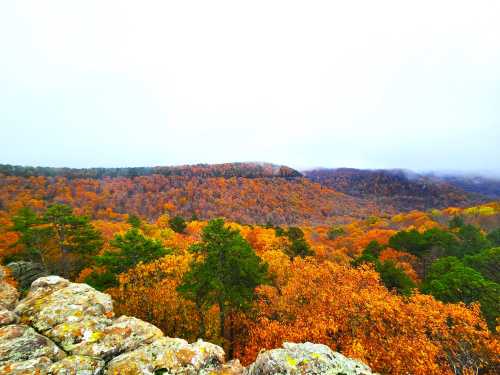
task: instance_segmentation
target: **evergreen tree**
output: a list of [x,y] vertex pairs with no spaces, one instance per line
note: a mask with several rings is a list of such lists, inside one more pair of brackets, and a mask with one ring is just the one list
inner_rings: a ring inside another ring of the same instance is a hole
[[171,229],[178,233],[184,233],[185,229],[186,229],[187,225],[184,219],[180,216],[175,216],[169,220],[169,225]]
[[178,290],[184,297],[193,301],[200,310],[209,308],[214,305],[218,306],[219,311],[220,335],[229,346],[229,350],[231,350],[232,333],[227,334],[226,317],[233,312],[248,309],[255,297],[255,288],[259,285],[267,282],[267,267],[255,253],[248,243],[237,230],[226,227],[222,219],[216,219],[210,221],[203,230],[202,241],[192,246],[190,250],[194,253],[202,256],[202,260],[194,261],[189,272],[185,274],[183,281]]

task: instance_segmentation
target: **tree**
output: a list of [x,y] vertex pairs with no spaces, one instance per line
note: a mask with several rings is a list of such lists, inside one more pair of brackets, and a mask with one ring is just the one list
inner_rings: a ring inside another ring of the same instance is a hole
[[446,257],[434,262],[427,277],[422,286],[423,293],[431,294],[438,299],[444,302],[463,302],[467,304],[478,302],[481,304],[481,310],[491,328],[494,327],[496,318],[500,315],[500,285],[486,279],[478,272],[471,268],[464,265],[461,260],[455,257]]
[[459,229],[458,234],[459,239],[460,237],[461,243],[460,256],[469,255],[477,253],[487,248],[491,247],[491,244],[487,238],[482,234],[480,229],[472,225],[465,225]]
[[141,222],[140,218],[136,215],[130,214],[127,220],[127,221],[132,227],[136,228],[140,228],[141,224]]
[[255,253],[248,243],[244,240],[239,231],[225,226],[223,218],[210,221],[203,230],[202,241],[190,247],[190,251],[200,258],[192,263],[190,271],[185,274],[182,283],[178,289],[181,294],[201,308],[208,308],[214,305],[218,305],[220,336],[228,345],[231,352],[232,338],[231,331],[227,337],[227,316],[231,313],[248,309],[255,297],[255,287],[267,282],[267,266]]
[[465,224],[463,217],[458,215],[456,215],[449,221],[448,225],[450,229],[454,229],[463,227]]
[[486,278],[497,283],[500,283],[500,247],[495,247],[497,248],[488,249],[474,255],[465,256],[463,261],[465,265],[474,269],[482,274]]
[[104,275],[94,272],[85,280],[90,284],[97,287],[108,287],[116,285],[116,275],[124,272],[140,263],[149,263],[171,252],[162,246],[160,241],[146,237],[136,228],[132,228],[123,235],[117,235],[110,243],[114,248],[95,258],[97,265],[105,267],[106,271]]
[[498,228],[488,233],[487,238],[493,246],[500,246],[500,228]]
[[171,229],[178,233],[184,233],[185,229],[186,229],[187,225],[184,219],[180,216],[175,216],[169,220],[169,225]]
[[295,227],[290,227],[285,233],[286,237],[290,240],[290,245],[286,251],[289,256],[293,258],[297,256],[303,257],[310,256],[314,254],[306,240],[305,241],[304,233],[301,228]]
[[345,233],[345,229],[339,226],[334,226],[330,228],[327,235],[328,237],[328,239],[333,240],[340,236],[344,235]]
[[400,294],[408,296],[412,294],[412,292],[416,287],[415,283],[408,277],[404,271],[400,268],[399,268],[393,261],[389,260],[381,263],[380,260],[376,266],[376,271],[379,272],[382,281],[388,290],[392,290],[394,289]]
[[[39,261],[52,272],[59,273],[66,277],[72,278],[81,270],[102,247],[103,241],[100,232],[93,227],[87,217],[74,215],[71,206],[55,204],[48,207],[46,211],[40,216],[28,208],[22,209],[13,219],[14,224],[12,230],[20,232],[20,243],[24,245],[27,252],[35,257],[31,260]],[[49,263],[48,257],[52,258]]]

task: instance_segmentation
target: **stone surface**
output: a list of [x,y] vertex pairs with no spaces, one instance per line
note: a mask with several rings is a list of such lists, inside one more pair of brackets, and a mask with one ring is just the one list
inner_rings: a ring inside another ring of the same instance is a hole
[[60,361],[55,363],[50,367],[48,372],[52,375],[96,375],[101,374],[103,369],[104,369],[105,363],[104,361],[99,359],[86,356],[75,355],[73,356],[69,356]]
[[48,369],[53,363],[48,357],[44,357],[37,358],[19,362],[0,364],[0,374],[5,375],[44,375],[48,374]]
[[37,333],[33,328],[23,325],[9,325],[4,327],[0,328],[0,364],[19,362],[34,359],[41,357],[46,357],[54,361],[60,360],[66,356],[62,350],[48,338]]
[[288,375],[310,374],[339,375],[343,374],[362,375],[368,375],[372,373],[369,367],[357,361],[353,360],[333,351],[325,345],[308,343],[284,343],[283,348],[270,350],[260,353],[255,361],[247,370],[247,375],[262,375],[279,374]]
[[65,335],[57,336],[55,332],[46,332],[60,324],[67,323],[74,324],[83,320],[87,320],[91,319],[102,320],[112,317],[113,313],[112,301],[109,295],[99,292],[86,284],[72,283],[55,275],[38,279],[33,284],[26,298],[17,305],[15,311],[19,316],[21,322],[33,326],[37,331],[45,333],[55,341],[60,342],[64,340]]
[[31,286],[32,282],[41,277],[47,276],[46,270],[44,268],[40,263],[21,261],[9,263],[7,266],[10,269],[12,277],[16,280],[19,286],[23,290],[28,288]]
[[88,338],[84,337],[83,341],[73,346],[64,347],[72,353],[93,356],[97,356],[105,359],[109,359],[124,352],[133,350],[144,344],[150,343],[154,340],[163,337],[162,331],[153,325],[133,317],[122,316],[116,320],[110,325],[101,330],[94,330],[85,332]]
[[108,365],[106,374],[114,375],[125,374],[152,374],[156,371],[164,370],[169,374],[184,374],[188,375],[203,374],[216,374],[224,362],[224,353],[222,348],[210,343],[199,340],[192,344],[188,344],[185,340],[174,338],[163,337],[148,345],[142,347],[134,351],[123,354],[113,359]]
[[19,293],[17,289],[2,279],[0,282],[0,308],[11,310],[15,307],[19,297]]
[[0,308],[0,327],[3,326],[13,324],[18,322],[18,318],[16,314],[9,310]]

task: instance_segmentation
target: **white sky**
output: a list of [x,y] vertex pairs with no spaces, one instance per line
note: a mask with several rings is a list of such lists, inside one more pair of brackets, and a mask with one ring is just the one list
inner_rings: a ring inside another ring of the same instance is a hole
[[188,1],[47,1],[1,0],[0,11],[0,163],[55,166],[137,166],[240,161],[268,161],[302,168],[311,166],[377,168],[401,167],[419,170],[488,170],[500,172],[500,0],[364,1],[257,1]]

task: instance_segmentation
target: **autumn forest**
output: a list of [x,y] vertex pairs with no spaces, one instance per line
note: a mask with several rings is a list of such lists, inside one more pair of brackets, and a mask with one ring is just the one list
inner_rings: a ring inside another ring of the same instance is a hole
[[45,272],[90,285],[113,296],[117,313],[138,317],[161,328],[165,335],[193,340],[200,337],[222,346],[230,358],[238,358],[244,365],[253,362],[260,350],[278,347],[285,341],[322,343],[344,355],[363,361],[380,374],[495,374],[499,371],[500,279],[500,193],[493,180],[472,184],[463,179],[425,175],[409,176],[405,171],[319,170],[300,172],[291,168],[262,163],[231,163],[174,167],[94,169],[40,168],[0,165],[0,264],[34,262]]

